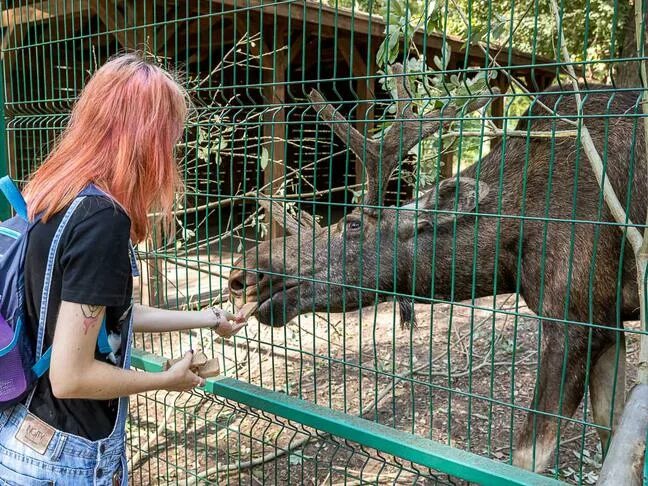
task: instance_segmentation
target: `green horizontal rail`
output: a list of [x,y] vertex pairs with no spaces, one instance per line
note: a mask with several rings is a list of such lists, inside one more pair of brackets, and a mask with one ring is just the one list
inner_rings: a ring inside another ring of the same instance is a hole
[[[465,480],[486,485],[532,485],[537,486],[562,485],[562,482],[448,446],[357,417],[353,416],[228,377],[218,377],[207,380],[204,390],[209,393],[247,405],[321,431],[335,435],[362,445]],[[167,359],[133,348],[132,355],[132,367],[149,372],[161,372]]]

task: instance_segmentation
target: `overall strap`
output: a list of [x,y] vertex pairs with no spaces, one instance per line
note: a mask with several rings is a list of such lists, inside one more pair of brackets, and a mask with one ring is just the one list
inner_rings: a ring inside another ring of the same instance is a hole
[[[65,214],[55,233],[49,250],[41,300],[40,313],[37,338],[36,347],[36,362],[32,369],[39,378],[49,367],[49,363],[51,356],[51,347],[43,354],[42,350],[45,336],[45,332],[51,284],[54,266],[59,245],[61,239],[64,231],[72,216],[85,197],[78,197],[73,202]],[[27,401],[28,408],[33,395],[33,390]]]

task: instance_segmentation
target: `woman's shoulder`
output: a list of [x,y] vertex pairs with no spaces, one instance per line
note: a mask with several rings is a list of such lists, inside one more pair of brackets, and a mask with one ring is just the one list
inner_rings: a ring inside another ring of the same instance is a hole
[[65,231],[75,241],[81,239],[88,241],[92,241],[101,246],[107,242],[118,245],[126,244],[130,237],[131,224],[130,219],[121,206],[106,196],[86,196],[77,207],[69,222],[69,228]]
[[130,220],[121,206],[107,196],[99,196],[94,195],[90,196],[85,196],[78,206],[74,213],[72,222],[77,224],[85,221],[89,219],[122,223],[130,226]]

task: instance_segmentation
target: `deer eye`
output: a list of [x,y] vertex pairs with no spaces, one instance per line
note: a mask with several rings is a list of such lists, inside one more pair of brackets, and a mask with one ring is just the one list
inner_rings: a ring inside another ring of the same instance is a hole
[[357,231],[361,228],[361,224],[359,220],[351,219],[346,222],[346,229],[349,231]]

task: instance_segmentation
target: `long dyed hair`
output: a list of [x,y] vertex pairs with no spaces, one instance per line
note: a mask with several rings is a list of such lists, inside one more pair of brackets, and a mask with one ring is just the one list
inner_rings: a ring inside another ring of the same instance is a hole
[[24,190],[31,220],[36,214],[43,213],[44,222],[70,204],[83,188],[92,183],[113,197],[131,218],[131,237],[134,242],[143,241],[150,229],[149,212],[155,212],[169,223],[176,192],[182,186],[174,148],[182,134],[189,107],[187,93],[167,71],[145,60],[138,54],[123,54],[109,60],[91,77],[73,108],[68,126],[53,149],[39,169],[34,173]]

